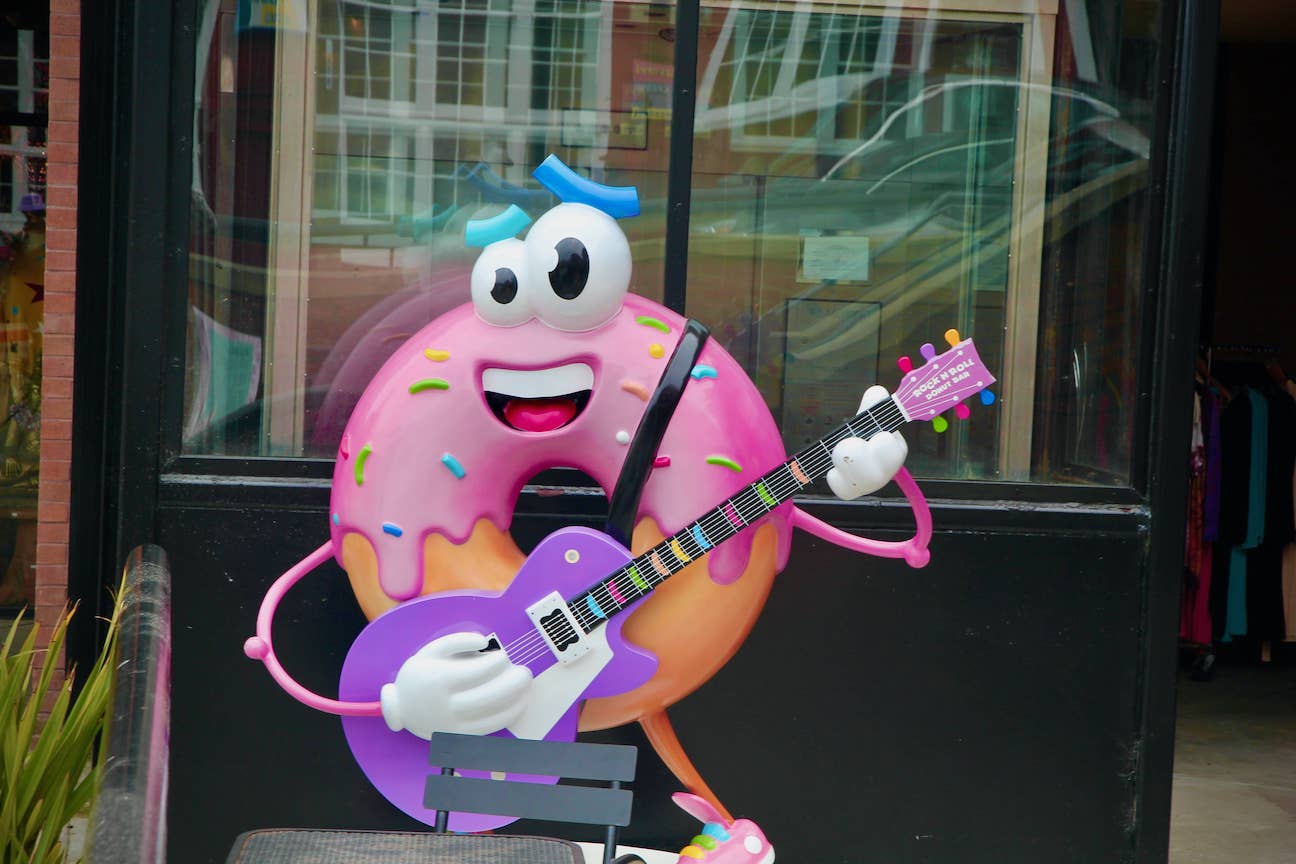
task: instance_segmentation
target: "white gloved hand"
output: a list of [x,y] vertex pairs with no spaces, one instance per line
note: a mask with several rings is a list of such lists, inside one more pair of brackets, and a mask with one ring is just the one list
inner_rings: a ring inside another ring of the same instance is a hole
[[[879,432],[867,440],[856,437],[845,438],[832,449],[833,468],[829,471],[826,478],[833,493],[843,500],[851,500],[878,490],[890,482],[903,465],[907,454],[907,443],[899,432]],[[860,405],[860,412],[890,398],[886,388],[876,385],[866,390]]]
[[487,636],[471,632],[458,632],[443,636],[426,645],[402,664],[395,681],[382,686],[380,697],[383,718],[392,731],[408,730],[419,738],[428,739],[437,731],[471,734],[487,734],[508,727],[524,710],[533,679],[530,669],[511,663],[503,650],[481,651],[489,645]]

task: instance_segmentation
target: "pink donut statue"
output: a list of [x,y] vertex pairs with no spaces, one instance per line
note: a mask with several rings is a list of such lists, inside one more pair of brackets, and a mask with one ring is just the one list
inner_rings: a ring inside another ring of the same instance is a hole
[[[716,342],[704,342],[658,448],[640,500],[629,551],[604,534],[580,527],[558,530],[525,557],[508,533],[522,486],[543,470],[563,465],[584,471],[606,490],[613,490],[646,408],[687,327],[683,317],[632,293],[630,247],[616,220],[639,212],[636,191],[590,183],[550,156],[534,175],[562,201],[516,238],[531,220],[516,206],[491,219],[468,223],[468,243],[484,247],[470,275],[472,301],[434,319],[394,352],[363,393],[341,438],[333,481],[329,540],[278,579],[262,601],[256,633],[244,646],[289,694],[313,708],[341,715],[352,753],[375,787],[402,811],[431,825],[436,815],[422,806],[428,737],[436,730],[571,740],[579,729],[601,729],[639,720],[658,753],[687,789],[733,821],[683,751],[664,710],[708,680],[743,643],[788,555],[794,526],[849,549],[925,565],[932,524],[925,500],[902,464],[908,450],[896,429],[907,420],[934,417],[991,384],[970,340],[946,333],[952,347],[940,356],[924,345],[925,366],[907,369],[895,394],[869,387],[856,418],[789,460],[764,399],[736,361]],[[350,647],[335,700],[307,691],[284,670],[274,654],[270,625],[279,600],[297,581],[332,556],[341,564],[370,623]],[[868,540],[843,532],[799,510],[790,499],[809,483],[825,475],[834,493],[846,499],[874,491],[894,479],[914,509],[916,533],[904,543]],[[451,814],[452,830],[485,830],[510,820],[477,814]],[[706,610],[707,628],[696,627],[698,609]]]

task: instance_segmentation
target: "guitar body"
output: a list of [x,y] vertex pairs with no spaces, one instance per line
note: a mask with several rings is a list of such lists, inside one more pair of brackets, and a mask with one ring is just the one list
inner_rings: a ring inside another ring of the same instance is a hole
[[[575,527],[558,531],[541,541],[503,593],[457,591],[427,596],[401,604],[372,621],[352,644],[340,675],[339,700],[360,702],[377,700],[382,686],[395,680],[402,663],[431,641],[454,632],[474,632],[496,638],[513,663],[530,668],[534,680],[523,717],[509,729],[494,734],[550,740],[574,741],[582,699],[628,692],[648,681],[658,667],[655,655],[626,641],[620,631],[629,616],[614,616],[586,636],[591,648],[575,661],[558,664],[526,610],[555,591],[562,597],[574,596],[599,577],[627,564],[634,556],[610,538],[590,529]],[[427,764],[427,741],[405,730],[392,732],[381,717],[348,717],[342,720],[347,741],[364,774],[389,801],[416,820],[432,825],[436,813],[422,806],[425,776],[440,769]],[[456,831],[486,831],[514,821],[507,817],[453,813],[448,827]],[[511,776],[507,779],[554,783],[556,778]]]

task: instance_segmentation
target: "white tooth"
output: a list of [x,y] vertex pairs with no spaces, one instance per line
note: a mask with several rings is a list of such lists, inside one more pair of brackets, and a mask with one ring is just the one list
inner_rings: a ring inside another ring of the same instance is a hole
[[592,389],[594,382],[592,368],[585,363],[573,363],[547,369],[529,371],[489,368],[483,371],[482,378],[483,390],[515,398],[549,398]]

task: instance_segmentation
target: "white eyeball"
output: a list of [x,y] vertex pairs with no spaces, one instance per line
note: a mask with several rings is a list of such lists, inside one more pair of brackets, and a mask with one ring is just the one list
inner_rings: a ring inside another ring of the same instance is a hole
[[528,267],[525,244],[518,238],[510,238],[493,243],[486,247],[475,262],[471,275],[471,295],[477,314],[489,324],[507,327],[519,325],[533,318],[533,311],[529,302]]
[[531,283],[530,296],[537,317],[556,329],[576,332],[594,329],[610,320],[620,309],[629,286],[632,266],[628,241],[614,218],[588,205],[565,202],[543,214],[530,229],[525,240]]

